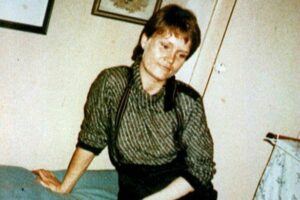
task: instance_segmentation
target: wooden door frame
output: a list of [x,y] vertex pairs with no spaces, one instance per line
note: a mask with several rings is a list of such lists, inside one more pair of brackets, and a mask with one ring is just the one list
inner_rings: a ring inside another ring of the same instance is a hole
[[189,82],[192,86],[198,90],[202,96],[204,96],[212,73],[214,68],[215,62],[218,56],[220,50],[232,15],[236,4],[237,0],[218,0],[214,9],[206,32],[203,39],[203,43],[200,48],[200,52],[195,65],[193,71],[191,78]]

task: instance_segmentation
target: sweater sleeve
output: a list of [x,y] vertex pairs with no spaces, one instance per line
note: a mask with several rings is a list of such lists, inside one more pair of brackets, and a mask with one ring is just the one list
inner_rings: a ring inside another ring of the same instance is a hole
[[213,142],[209,129],[207,125],[205,113],[201,97],[199,97],[192,107],[191,111],[185,126],[183,136],[183,141],[186,147],[186,155],[185,160],[188,167],[187,171],[183,176],[195,189],[199,190],[203,189],[203,187],[208,189],[212,186],[211,181],[215,172],[215,164],[213,160],[213,155],[214,151]]
[[84,117],[83,121],[81,125],[81,129],[79,133],[77,146],[92,152],[97,155],[102,151],[107,144],[107,135],[109,124],[109,109],[108,102],[109,91],[107,88],[107,80],[108,76],[105,70],[101,72],[91,86],[88,95],[87,100],[84,107]]

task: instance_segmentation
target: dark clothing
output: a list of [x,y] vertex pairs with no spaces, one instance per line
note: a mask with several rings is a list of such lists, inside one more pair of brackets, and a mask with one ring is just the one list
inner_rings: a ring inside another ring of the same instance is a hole
[[[177,178],[184,175],[186,168],[183,161],[179,157],[170,163],[158,166],[136,165],[123,165],[118,169],[119,179],[119,187],[118,200],[125,200],[129,199],[134,200],[138,200],[150,195],[164,188]],[[217,192],[213,188],[211,183],[204,186],[198,187],[195,191],[184,196],[180,200],[217,200]]]
[[[117,138],[115,138],[115,144],[122,157],[118,157],[118,162],[123,163],[123,166],[136,166],[140,169],[146,168],[147,173],[136,173],[142,177],[144,191],[146,191],[148,182],[155,181],[150,179],[156,176],[152,176],[148,179],[143,176],[149,173],[148,168],[160,169],[160,166],[168,165],[176,161],[178,150],[174,136],[178,123],[177,114],[173,109],[166,111],[165,102],[166,90],[169,88],[164,88],[157,94],[152,96],[148,94],[143,90],[139,71],[139,67],[136,62],[133,66],[133,81],[130,93],[127,100],[127,106],[121,121]],[[179,164],[174,165],[175,169],[171,169],[169,176],[164,177],[165,182],[160,180],[159,189],[164,187],[177,177],[182,176],[195,188],[209,186],[214,173],[213,150],[213,142],[206,123],[206,119],[202,102],[200,95],[188,86],[183,83],[176,81],[178,93],[176,99],[178,109],[182,118],[182,134],[181,143],[185,150],[186,154],[183,161]],[[128,82],[128,74],[129,68],[125,67],[117,67],[103,71],[94,82],[91,88],[85,108],[85,118],[83,122],[77,146],[87,149],[97,154],[107,145],[116,124],[116,116],[118,112],[118,106],[121,100],[122,95]],[[121,168],[117,168],[120,178],[122,189],[122,181],[126,181],[130,176],[136,182],[134,176]],[[116,159],[116,154],[111,156],[112,161]],[[154,173],[161,174],[161,169]],[[176,168],[178,165],[180,170]]]

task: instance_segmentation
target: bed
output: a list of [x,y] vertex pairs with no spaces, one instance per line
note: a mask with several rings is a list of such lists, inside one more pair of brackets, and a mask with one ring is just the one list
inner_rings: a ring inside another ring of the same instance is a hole
[[[118,187],[118,179],[117,174],[115,170],[88,170],[80,179],[71,193],[66,195],[58,194],[51,192],[50,190],[43,187],[35,180],[35,175],[29,170],[21,167],[9,166],[0,165],[0,199],[11,200],[17,199],[44,200],[76,200],[78,199],[83,200],[87,199],[91,200],[95,199],[112,200],[117,199]],[[64,177],[65,170],[54,171],[54,173],[60,180]]]

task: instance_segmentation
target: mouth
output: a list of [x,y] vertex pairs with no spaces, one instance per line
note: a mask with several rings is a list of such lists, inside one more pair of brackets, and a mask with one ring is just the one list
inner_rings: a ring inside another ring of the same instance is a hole
[[161,68],[166,71],[170,72],[172,68],[170,67],[172,66],[159,65],[160,67]]

